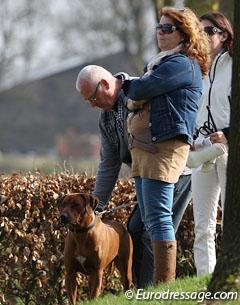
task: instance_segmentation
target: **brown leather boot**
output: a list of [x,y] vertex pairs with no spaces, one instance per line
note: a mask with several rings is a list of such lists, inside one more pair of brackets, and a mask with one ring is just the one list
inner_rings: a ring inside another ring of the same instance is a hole
[[168,282],[173,281],[175,280],[176,270],[176,240],[153,240],[152,243],[153,252],[154,260],[154,267],[153,284],[155,285],[161,282]]

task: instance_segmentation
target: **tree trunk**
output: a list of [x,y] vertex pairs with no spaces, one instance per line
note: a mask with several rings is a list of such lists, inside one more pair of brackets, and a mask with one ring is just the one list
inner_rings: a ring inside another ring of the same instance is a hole
[[235,0],[234,5],[234,28],[235,34],[233,64],[232,94],[231,109],[231,116],[229,142],[229,158],[227,172],[227,183],[225,209],[222,244],[222,249],[221,254],[217,262],[209,287],[209,291],[214,292],[219,291],[240,290],[240,239],[239,235],[240,229],[240,129],[239,124],[240,102],[240,21],[239,17],[240,13],[240,6],[238,0]]

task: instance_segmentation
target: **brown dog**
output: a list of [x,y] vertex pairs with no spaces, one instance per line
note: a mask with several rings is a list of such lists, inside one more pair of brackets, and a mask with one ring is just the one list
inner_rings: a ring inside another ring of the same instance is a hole
[[100,294],[101,290],[103,271],[113,260],[121,274],[124,290],[130,289],[132,282],[132,242],[129,234],[122,224],[112,220],[107,220],[103,222],[99,217],[94,214],[94,209],[98,201],[94,196],[82,193],[73,193],[65,196],[60,203],[61,222],[70,229],[65,240],[64,260],[66,271],[66,289],[70,300],[72,304],[76,304],[77,292],[76,272],[80,272],[88,276],[89,282],[89,292],[90,298],[96,297]]

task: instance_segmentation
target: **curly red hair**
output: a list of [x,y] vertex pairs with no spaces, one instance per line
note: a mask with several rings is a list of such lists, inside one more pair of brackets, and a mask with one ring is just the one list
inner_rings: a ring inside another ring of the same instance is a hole
[[185,8],[181,10],[171,7],[164,7],[159,11],[160,17],[164,15],[172,19],[173,23],[177,26],[179,31],[180,31],[184,38],[183,43],[183,51],[188,57],[196,59],[201,69],[203,76],[207,75],[209,69],[210,59],[210,49],[208,39],[198,18],[192,10],[188,8]]

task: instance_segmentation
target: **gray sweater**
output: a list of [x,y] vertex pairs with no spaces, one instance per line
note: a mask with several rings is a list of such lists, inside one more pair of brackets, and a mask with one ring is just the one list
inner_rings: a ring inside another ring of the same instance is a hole
[[[95,186],[93,194],[99,198],[101,207],[105,206],[111,195],[118,177],[119,173],[122,163],[124,163],[131,166],[131,157],[130,152],[128,148],[127,131],[126,124],[126,119],[129,112],[125,105],[126,98],[122,90],[121,90],[119,94],[118,100],[115,105],[113,110],[102,110],[100,114],[99,123],[100,133],[101,137],[100,156],[100,162],[98,168]],[[116,112],[120,110],[118,106],[119,102],[122,106],[122,114],[121,118],[123,127],[123,135],[120,129],[118,123],[117,125]]]

